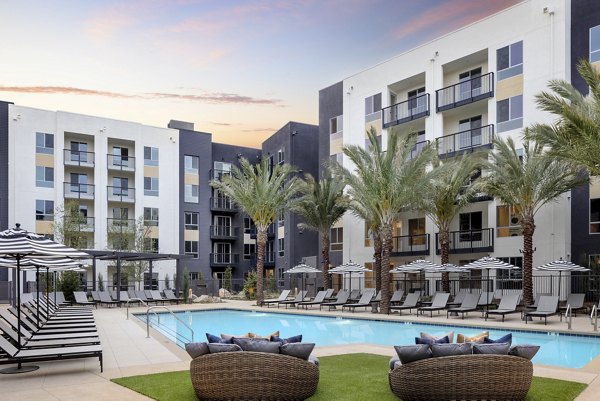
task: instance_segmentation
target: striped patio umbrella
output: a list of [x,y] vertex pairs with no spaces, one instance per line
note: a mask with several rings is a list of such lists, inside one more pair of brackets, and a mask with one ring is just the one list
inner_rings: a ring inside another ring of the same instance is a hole
[[411,273],[437,269],[441,268],[441,265],[436,264],[427,260],[418,259],[405,265],[401,265],[390,271],[396,273]]
[[350,261],[347,263],[343,264],[331,269],[329,269],[328,274],[349,274],[350,279],[350,283],[349,287],[350,291],[352,290],[351,285],[352,287],[352,274],[355,273],[361,274],[362,273],[371,272],[371,270],[359,264]]
[[[489,279],[489,270],[503,270],[518,269],[518,267],[508,263],[502,261],[493,257],[487,256],[481,258],[466,265],[462,266],[462,269],[473,270],[486,271],[487,273],[486,281],[490,280]],[[488,298],[487,302],[489,305],[490,300]],[[489,295],[489,291],[485,291]]]
[[552,261],[534,268],[536,270],[554,272],[559,272],[558,294],[560,300],[561,284],[562,272],[588,272],[591,270],[589,269],[565,260],[559,259],[561,260]]
[[315,268],[304,263],[301,263],[286,271],[283,272],[286,274],[302,274],[302,287],[303,291],[305,289],[304,280],[304,274],[317,273],[321,273],[321,270]]

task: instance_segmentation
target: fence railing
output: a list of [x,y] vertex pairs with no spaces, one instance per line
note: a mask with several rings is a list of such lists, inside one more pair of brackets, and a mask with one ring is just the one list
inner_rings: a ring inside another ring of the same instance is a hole
[[490,97],[494,96],[494,73],[492,72],[486,74],[468,79],[441,89],[436,90],[436,98],[437,112],[447,110]]

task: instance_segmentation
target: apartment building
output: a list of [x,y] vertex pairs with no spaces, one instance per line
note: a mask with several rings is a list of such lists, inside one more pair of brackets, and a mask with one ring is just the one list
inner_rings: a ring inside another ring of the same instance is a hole
[[[534,95],[545,89],[549,79],[561,79],[577,82],[575,64],[580,57],[600,58],[595,52],[600,45],[600,4],[594,1],[528,0],[366,69],[319,91],[319,154],[350,166],[342,151],[342,146],[351,144],[365,146],[366,130],[372,127],[377,130],[385,147],[388,132],[393,129],[404,135],[417,132],[418,142],[413,151],[418,152],[425,143],[436,143],[440,159],[489,150],[495,137],[512,138],[520,142],[522,128],[536,122],[550,122],[550,116],[536,108]],[[599,191],[585,187],[563,196],[555,203],[543,207],[536,216],[534,266],[560,258],[580,262],[582,257],[600,253],[596,238],[599,216],[595,209],[600,207]],[[510,209],[482,193],[456,217],[451,226],[450,241],[450,262],[461,265],[488,254],[520,266],[522,262],[519,218],[511,214]],[[399,265],[419,258],[440,261],[437,227],[425,215],[414,212],[403,212],[394,226],[393,265]],[[369,264],[373,259],[373,248],[363,222],[348,213],[332,234],[343,233],[336,247],[343,249],[343,257],[336,249],[334,258]],[[472,180],[487,173],[482,170]],[[520,271],[507,273],[519,277]]]

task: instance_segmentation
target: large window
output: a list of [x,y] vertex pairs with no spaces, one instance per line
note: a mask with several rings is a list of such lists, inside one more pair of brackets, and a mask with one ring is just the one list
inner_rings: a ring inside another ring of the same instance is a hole
[[497,131],[502,132],[514,129],[521,128],[523,125],[523,95],[518,95],[507,99],[501,100],[497,102]]
[[278,213],[278,226],[280,227],[285,225],[285,211],[284,209],[280,209]]
[[285,161],[285,150],[286,149],[282,148],[278,150],[278,164],[283,164]]
[[184,157],[185,173],[194,174],[198,175],[199,165],[199,158],[200,157],[196,156],[185,155]]
[[157,238],[144,238],[144,250],[148,252],[154,253],[158,253],[159,251],[159,239]]
[[53,154],[54,152],[54,135],[47,133],[36,132],[36,153]]
[[343,132],[343,115],[339,115],[341,116],[334,117],[330,119],[330,125],[329,129],[330,135],[334,135],[336,139],[337,138],[342,136],[336,134]]
[[[90,162],[93,163],[93,160],[88,160],[88,154],[87,150],[88,148],[88,144],[83,142],[71,141],[70,144],[70,161],[81,163],[86,163]],[[94,159],[91,156],[90,159]]]
[[232,164],[227,162],[214,162],[214,170],[213,179],[217,180],[221,180],[224,175],[230,175],[231,173]]
[[343,227],[339,227],[335,228],[332,228],[330,234],[330,250],[333,251],[339,251],[343,250]]
[[198,241],[185,241],[184,244],[184,252],[186,255],[190,255],[197,259],[198,257]]
[[278,241],[278,253],[280,257],[284,256],[285,254],[285,239],[283,238],[279,238]]
[[50,200],[36,200],[36,220],[47,221],[54,221],[54,201]]
[[600,25],[590,28],[590,34],[589,55],[589,62],[595,62],[600,61]]
[[190,203],[198,203],[198,185],[189,184],[185,184],[184,191],[184,201]]
[[378,94],[365,98],[365,123],[368,123],[377,120],[381,118],[382,96],[379,92]]
[[460,231],[459,240],[462,241],[482,241],[482,212],[473,212],[469,213],[459,213],[459,227]]
[[424,113],[427,109],[427,98],[424,96],[420,96],[425,94],[425,86],[417,89],[407,92],[408,101],[408,105],[409,113],[414,114]]
[[496,231],[497,237],[505,237],[522,236],[521,227],[519,216],[519,211],[518,206],[513,206],[503,205],[497,207],[497,227]]
[[248,260],[252,258],[252,255],[256,253],[256,244],[244,244],[244,250],[243,259]]
[[185,212],[184,216],[185,222],[185,229],[188,230],[198,230],[198,216],[199,216],[197,212]]
[[124,177],[113,177],[112,182],[113,186],[112,191],[113,191],[113,195],[122,196],[128,196],[128,189],[129,191],[128,182],[128,178]]
[[41,166],[36,166],[36,186],[39,187],[54,188],[54,168]]
[[125,147],[114,146],[112,150],[112,165],[120,167],[129,167],[129,149]]
[[158,148],[150,147],[146,147],[145,145],[144,150],[144,165],[151,166],[158,166],[159,160],[159,150]]
[[517,257],[499,257],[498,259],[502,261],[513,265],[519,268],[517,269],[496,269],[496,285],[497,289],[507,290],[514,289],[522,289],[522,272],[523,260],[521,256]]
[[144,225],[147,226],[158,226],[159,224],[159,208],[144,207]]
[[595,199],[590,199],[590,234],[600,234],[600,197]]
[[144,177],[144,195],[149,196],[159,196],[159,180],[158,178],[150,177]]
[[243,220],[244,226],[244,233],[251,233],[252,228],[253,224],[252,225],[252,220],[249,216],[245,216]]
[[498,81],[517,75],[522,74],[523,70],[523,42],[519,41],[508,46],[506,46],[497,50],[497,77]]

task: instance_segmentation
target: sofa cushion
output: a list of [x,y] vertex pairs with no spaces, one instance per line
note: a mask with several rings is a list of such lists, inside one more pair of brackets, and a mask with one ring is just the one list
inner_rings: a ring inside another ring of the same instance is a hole
[[389,369],[392,370],[395,368],[397,363],[399,364],[401,363],[398,355],[396,355],[392,357],[389,362]]
[[483,343],[485,338],[488,337],[489,333],[488,331],[485,331],[472,336],[467,336],[462,334],[458,334],[456,342],[458,343],[473,342],[479,343]]
[[208,333],[206,333],[206,338],[207,336],[208,343],[215,343],[228,344],[232,344],[232,338],[227,338],[227,339]]
[[204,355],[210,353],[210,351],[206,342],[192,342],[194,343],[189,343],[185,344],[185,349],[189,355],[193,358]]
[[252,332],[249,332],[248,335],[249,338],[261,338],[270,340],[272,336],[279,337],[280,333],[279,330],[278,330],[266,336],[261,336]]
[[221,333],[220,335],[221,339],[227,340],[231,340],[235,337],[236,338],[250,338],[248,334],[248,333],[238,335],[234,335],[226,334]]
[[450,343],[446,344],[431,344],[431,350],[433,357],[440,357],[462,355],[468,355],[472,354],[472,347],[470,343]]
[[495,340],[491,339],[488,337],[484,338],[484,343],[490,343],[488,344],[497,343],[506,343],[510,345],[512,344],[512,333],[509,333]]
[[296,357],[301,359],[308,360],[309,357],[314,348],[315,344],[313,343],[290,343],[286,344],[280,345],[279,349],[281,354],[292,356]]
[[509,351],[510,345],[507,343],[490,343],[486,344],[474,343],[473,346],[473,354],[488,354],[507,355]]
[[449,338],[449,343],[453,343],[454,341],[454,331],[450,331],[446,333],[439,336],[435,336],[431,334],[425,332],[421,332],[420,335],[421,338],[427,338],[435,340],[437,340],[446,336]]
[[395,349],[401,363],[405,364],[409,363],[423,359],[432,358],[432,353],[429,344],[417,344],[419,345],[398,346],[394,346]]
[[264,352],[267,353],[279,353],[280,344],[278,343],[270,342],[263,339],[237,338],[233,337],[233,343],[241,347],[242,351]]
[[311,354],[309,357],[308,361],[312,363],[318,367],[320,366],[320,362],[318,358],[315,356]]
[[445,336],[437,339],[435,339],[424,337],[415,337],[415,344],[426,344],[430,345],[433,344],[450,343],[449,336]]
[[270,341],[274,342],[278,342],[282,344],[303,342],[302,341],[302,334],[301,334],[294,336],[284,339],[278,336],[271,336]]
[[209,343],[208,346],[209,349],[211,354],[213,353],[226,352],[231,352],[242,351],[242,348],[236,344],[214,343]]
[[531,360],[536,354],[540,350],[540,346],[536,345],[526,344],[521,344],[519,345],[514,345],[510,347],[508,354],[525,358]]

